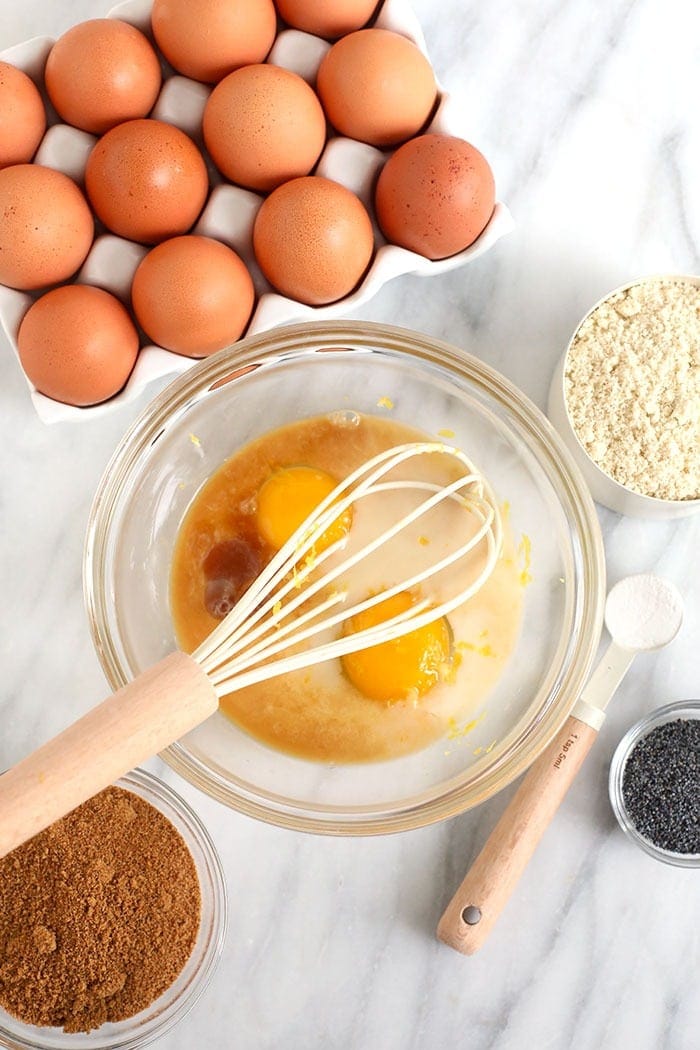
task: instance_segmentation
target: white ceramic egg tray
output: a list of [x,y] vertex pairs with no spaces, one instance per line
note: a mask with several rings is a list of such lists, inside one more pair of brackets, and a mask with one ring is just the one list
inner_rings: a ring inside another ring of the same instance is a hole
[[[311,307],[275,293],[264,279],[255,261],[252,244],[253,223],[263,198],[254,192],[224,182],[206,155],[213,189],[193,231],[225,242],[241,256],[251,271],[259,299],[246,333],[251,335],[291,321],[338,318],[370,299],[387,281],[402,274],[435,275],[461,266],[484,253],[514,225],[506,205],[497,203],[491,220],[476,242],[463,252],[436,262],[385,241],[375,223],[375,256],[361,284],[351,295],[328,306]],[[30,387],[32,402],[44,423],[95,418],[137,397],[148,383],[186,371],[195,361],[150,344],[144,346],[124,390],[107,402],[88,408],[77,408],[54,401]],[[373,216],[372,198],[374,181],[389,153],[344,137],[330,137],[314,172],[340,183],[357,194]],[[133,274],[149,248],[99,230],[98,235],[75,281],[105,288],[128,305]],[[164,69],[164,84],[151,116],[179,127],[203,148],[201,129],[204,107],[212,88]],[[82,185],[86,161],[97,138],[60,122],[47,101],[49,126],[33,162],[60,170]],[[294,71],[313,85],[320,62],[331,46],[326,40],[292,29],[281,30],[266,61]],[[0,53],[0,58],[25,71],[43,91],[43,72],[53,39],[39,36]],[[385,0],[373,24],[406,36],[426,53],[422,30],[407,0]],[[0,323],[16,353],[17,335],[25,312],[40,293],[25,293],[0,285]],[[436,112],[428,130],[469,138],[469,131],[451,107],[449,96],[441,91]],[[123,19],[150,35],[151,0],[128,0],[110,11],[108,17]]]

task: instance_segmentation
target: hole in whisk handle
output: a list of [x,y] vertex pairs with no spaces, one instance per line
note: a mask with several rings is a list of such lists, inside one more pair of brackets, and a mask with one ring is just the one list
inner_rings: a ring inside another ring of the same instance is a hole
[[477,906],[469,905],[462,910],[461,917],[464,923],[471,926],[477,925],[480,921],[482,917],[482,912]]

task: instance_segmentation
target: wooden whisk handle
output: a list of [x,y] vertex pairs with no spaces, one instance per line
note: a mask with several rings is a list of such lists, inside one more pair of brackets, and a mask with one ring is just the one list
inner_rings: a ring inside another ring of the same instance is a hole
[[597,735],[597,730],[572,715],[547,748],[530,769],[441,918],[437,932],[441,940],[463,954],[472,955],[483,945],[581,766]]
[[177,651],[145,672],[0,777],[0,858],[109,785],[144,760],[156,754],[202,722],[218,709],[218,697],[207,676],[192,658]]

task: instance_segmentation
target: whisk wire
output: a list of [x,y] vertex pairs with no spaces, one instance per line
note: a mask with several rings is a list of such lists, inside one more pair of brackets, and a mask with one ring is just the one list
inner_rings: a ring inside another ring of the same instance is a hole
[[[389,448],[363,464],[345,478],[323,499],[274,556],[255,581],[255,585],[242,595],[232,610],[196,650],[194,657],[206,670],[205,660],[221,644],[232,638],[238,625],[243,625],[246,631],[251,617],[258,620],[255,610],[264,594],[269,594],[287,574],[296,568],[326,529],[361,495],[364,490],[408,458],[428,452],[445,451],[448,447],[438,443],[418,442]],[[271,609],[277,598],[273,598],[264,604],[265,613]],[[453,450],[461,459],[463,454]]]
[[[411,590],[421,583],[449,567],[470,552],[487,533],[488,518],[472,539],[433,565],[400,582],[348,607],[344,607],[341,612],[302,631],[296,629],[321,615],[321,606],[316,607],[292,622],[280,628],[275,625],[265,625],[266,636],[276,626],[277,631],[272,638],[264,637],[256,645],[241,647],[242,655],[236,660],[232,651],[226,651],[227,668],[234,673],[265,660],[289,647],[289,643],[282,640],[295,631],[294,644],[299,643],[339,625],[406,590]],[[414,618],[414,629],[424,624],[418,621],[419,614],[425,609],[430,611],[424,622],[433,622],[467,600],[482,585],[481,574],[466,590],[462,590],[456,598],[435,606],[427,598],[417,602],[404,613],[382,621],[381,627],[388,630],[409,618]],[[360,648],[360,640],[372,637],[373,627],[353,632],[353,648]],[[323,604],[323,611],[344,600],[347,592],[339,592]]]
[[[281,622],[355,566],[445,499],[458,497],[457,490],[465,485],[464,479],[458,479],[450,485],[443,487],[424,482],[388,482],[365,490],[359,498],[363,499],[380,491],[409,488],[432,491],[434,495],[398,521],[389,529],[362,547],[340,565],[321,576],[302,591],[298,590],[298,578],[287,579],[251,617],[243,627],[239,627],[226,642],[219,658],[230,659],[243,648],[247,659],[259,652],[264,642],[258,645],[251,644],[275,628],[277,641],[297,626],[311,618],[310,613],[290,626],[282,627]],[[341,617],[329,622],[326,626],[332,626],[393,596],[400,591],[410,589],[462,558],[482,540],[486,526],[482,525],[481,529],[464,545],[435,565],[427,568],[395,586],[370,597],[360,604],[345,611]],[[319,558],[317,562],[312,562],[305,569],[306,575],[326,558]],[[298,593],[288,602],[282,605],[282,600],[296,587]],[[260,623],[265,613],[272,611],[272,621]],[[331,553],[343,545],[339,541],[327,554]],[[250,631],[247,626],[257,624]],[[307,631],[303,638],[310,637]]]
[[[293,655],[275,664],[277,674],[300,669],[331,658],[338,658],[348,653],[398,637],[405,632],[394,629],[410,620],[410,630],[416,630],[452,612],[477,592],[491,573],[486,567],[470,586],[452,598],[434,606],[427,597],[417,602],[408,609],[385,620],[379,625],[382,637],[377,637],[378,627],[370,627],[336,639],[312,650]],[[269,678],[269,658],[290,648],[289,640],[268,644],[262,643],[254,654],[244,653],[240,659],[227,662],[224,671],[210,673],[211,680],[217,685],[226,686],[223,693],[231,691],[233,682],[239,687]],[[380,593],[294,635],[294,645],[298,644],[349,620],[354,616],[408,588],[409,581],[403,581],[393,587]],[[242,673],[251,668],[249,676]],[[258,665],[259,674],[252,669]]]
[[[381,453],[373,459],[363,464],[339,483],[334,490],[321,500],[309,517],[303,522],[274,556],[256,579],[255,586],[243,594],[234,607],[198,648],[193,656],[206,670],[206,661],[222,642],[233,637],[236,625],[249,623],[248,616],[254,616],[262,594],[269,593],[289,571],[297,566],[302,558],[313,547],[315,534],[319,535],[353,502],[352,498],[342,505],[338,498],[375,465],[380,476],[387,471],[380,465],[390,457],[393,461],[397,452],[407,446],[400,446]],[[260,607],[268,611],[275,602],[274,598]],[[326,524],[325,515],[332,505],[333,512]]]
[[[449,614],[479,591],[492,572],[502,545],[502,522],[491,488],[462,451],[439,442],[413,442],[384,451],[350,474],[325,498],[291,536],[225,618],[193,654],[221,695],[266,679],[396,638]],[[347,606],[348,588],[341,586],[309,607],[308,603],[418,520],[447,499],[455,501],[480,525],[467,541],[431,565],[370,596]],[[380,492],[407,490],[429,492],[430,496],[348,557],[311,579],[322,564],[345,546],[345,538],[317,552],[316,547],[326,531],[351,505]],[[485,562],[477,577],[451,597],[434,604],[427,598],[418,599],[411,607],[378,624],[293,653],[287,652],[404,591],[411,590],[468,556],[485,541]],[[467,469],[465,474],[446,485],[416,479],[383,480],[387,473],[414,456],[440,453],[451,457]],[[343,607],[329,616],[325,615],[339,605]]]

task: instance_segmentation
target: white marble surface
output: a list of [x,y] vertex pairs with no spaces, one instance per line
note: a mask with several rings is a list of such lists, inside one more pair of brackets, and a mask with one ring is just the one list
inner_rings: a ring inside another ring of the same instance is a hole
[[[484,951],[465,960],[434,941],[434,924],[466,867],[507,801],[508,791],[478,810],[440,826],[384,839],[340,841],[293,834],[237,817],[182,783],[177,785],[205,819],[224,858],[230,894],[230,928],[223,961],[209,991],[182,1025],[159,1044],[175,1050],[566,1050],[693,1050],[700,1045],[700,874],[658,865],[631,846],[617,829],[606,797],[609,757],[626,726],[656,705],[699,693],[700,517],[665,524],[624,519],[601,509],[611,582],[629,572],[655,569],[677,582],[688,602],[682,634],[664,654],[639,658],[617,696],[600,739]],[[489,156],[518,225],[516,232],[471,267],[432,280],[402,278],[360,311],[363,317],[402,323],[446,338],[501,369],[542,406],[555,361],[578,318],[603,291],[639,274],[662,271],[699,272],[700,41],[695,0],[493,0],[415,0],[441,81],[463,102],[473,140]],[[35,418],[15,363],[4,343],[0,348],[0,656],[2,668],[0,766],[9,765],[104,694],[104,680],[88,637],[81,591],[81,540],[91,496],[112,448],[137,409],[132,405],[88,429],[68,424],[47,429]],[[0,6],[0,49],[37,33],[56,35],[75,21],[104,13],[99,0],[4,0]]]

